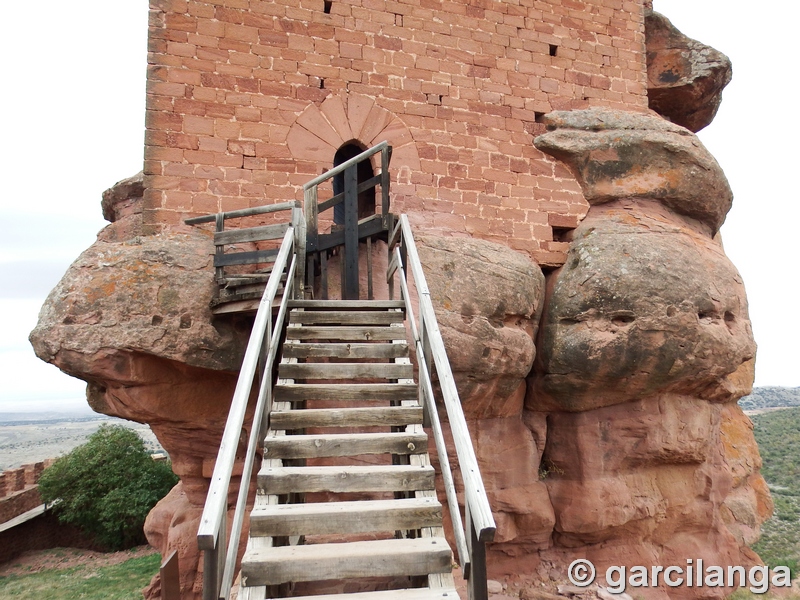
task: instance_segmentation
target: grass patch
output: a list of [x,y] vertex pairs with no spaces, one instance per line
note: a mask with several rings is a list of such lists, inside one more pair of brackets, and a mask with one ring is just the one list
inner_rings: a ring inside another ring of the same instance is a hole
[[0,578],[0,597],[21,600],[141,600],[142,596],[141,591],[159,570],[160,557],[157,553],[145,556],[134,558],[120,564],[96,568],[90,565],[59,570],[48,570],[28,575],[14,575]]
[[799,575],[800,551],[800,408],[790,408],[783,410],[755,415],[751,418],[754,424],[754,433],[763,462],[761,473],[769,485],[775,505],[774,516],[762,525],[761,537],[753,548],[770,568],[781,565],[790,567],[793,579]]

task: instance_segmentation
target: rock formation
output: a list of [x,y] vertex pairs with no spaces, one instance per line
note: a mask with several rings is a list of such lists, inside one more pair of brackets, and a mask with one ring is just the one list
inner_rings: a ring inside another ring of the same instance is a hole
[[[751,390],[755,352],[742,282],[715,237],[733,198],[721,169],[690,131],[655,116],[595,109],[546,115],[542,122],[551,130],[536,139],[536,147],[568,164],[591,206],[585,220],[570,234],[567,264],[545,276],[528,257],[496,243],[460,237],[440,237],[418,230],[417,242],[499,529],[489,552],[492,577],[523,575],[531,580],[564,579],[566,565],[577,556],[592,559],[601,573],[608,565],[683,565],[688,557],[719,565],[749,565],[759,560],[748,548],[771,509],[750,424],[734,402]],[[207,304],[214,291],[211,235],[198,229],[176,227],[154,236],[141,236],[141,185],[133,178],[104,195],[104,214],[113,221],[71,267],[48,299],[30,339],[39,357],[88,382],[88,401],[96,411],[150,424],[182,480],[148,517],[147,539],[164,554],[179,550],[182,589],[188,597],[200,587],[200,558],[194,538],[249,327],[247,320],[213,319]],[[691,590],[669,589],[669,598],[692,597]],[[650,597],[667,597],[663,589],[643,591]],[[154,580],[147,597],[159,596],[158,580]]]
[[[544,119],[551,131],[534,140],[537,147],[567,162],[592,205],[586,218],[573,233],[567,263],[548,277],[545,306],[537,341],[537,356],[526,394],[526,420],[546,416],[546,438],[541,466],[555,517],[551,546],[538,555],[546,565],[579,556],[593,560],[600,573],[611,565],[685,564],[686,558],[701,558],[714,565],[748,565],[759,560],[746,546],[757,538],[758,527],[771,513],[771,500],[759,472],[760,461],[749,421],[734,402],[751,390],[755,350],[742,280],[714,237],[732,198],[722,172],[692,133],[654,117],[598,110],[548,114]],[[669,589],[669,597],[694,597],[691,588]],[[718,587],[703,593],[722,595]],[[654,597],[665,592],[647,590]]]
[[115,221],[101,232],[97,241],[73,263],[44,305],[30,339],[38,357],[87,382],[87,401],[96,412],[149,424],[172,461],[172,468],[182,481],[152,512],[145,526],[149,542],[164,555],[178,549],[184,590],[199,589],[198,568],[200,557],[195,538],[203,504],[249,330],[248,322],[213,321],[208,304],[214,290],[210,235],[196,228],[174,231],[155,236],[139,237],[141,189],[132,177],[103,194],[104,215]]
[[674,123],[696,132],[708,125],[713,119],[719,107],[723,88],[730,82],[732,74],[731,62],[724,54],[706,45],[687,37],[674,27],[668,19],[659,13],[650,10],[646,12],[645,27],[647,58],[648,96],[649,107]]

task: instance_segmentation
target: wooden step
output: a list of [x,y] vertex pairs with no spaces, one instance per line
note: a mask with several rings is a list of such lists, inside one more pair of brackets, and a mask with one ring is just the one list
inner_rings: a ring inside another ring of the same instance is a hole
[[303,596],[303,600],[460,600],[457,592],[453,587],[445,588],[427,588],[416,588],[353,593],[323,595]]
[[390,359],[410,356],[407,343],[294,343],[283,346],[283,358],[336,358],[359,359],[375,358]]
[[406,338],[405,328],[396,327],[365,326],[361,327],[355,326],[304,326],[300,327],[291,327],[287,329],[287,340],[328,340],[351,341],[387,341]]
[[392,425],[398,426],[402,425],[419,424],[423,423],[423,408],[419,406],[404,406],[400,407],[344,408],[326,409],[308,409],[271,412],[269,425],[275,430],[288,430],[303,429],[311,427],[356,427]]
[[435,485],[435,470],[430,466],[390,465],[356,466],[327,466],[277,467],[265,464],[257,475],[259,493],[275,495],[291,493],[329,492],[334,493],[359,492],[391,492],[433,490]]
[[427,453],[427,434],[421,434],[400,432],[394,433],[322,434],[318,435],[295,435],[267,438],[264,443],[264,457],[270,459],[294,459],[351,456],[370,454],[395,454],[399,455]]
[[390,309],[398,309],[405,310],[405,302],[401,300],[288,300],[288,308],[301,308],[319,310],[325,309],[334,310],[367,310]]
[[309,384],[279,383],[275,388],[275,401],[292,402],[311,400],[380,400],[391,401],[416,400],[418,396],[418,387],[414,384],[387,383],[379,384]]
[[402,323],[405,318],[404,313],[397,311],[324,311],[317,311],[305,310],[301,311],[293,310],[290,314],[290,323],[310,324],[363,325],[389,325],[393,323]]
[[279,367],[279,377],[294,379],[346,379],[350,380],[361,379],[399,379],[404,378],[409,379],[413,378],[413,365],[397,363],[281,363]]
[[314,503],[300,504],[257,505],[253,508],[250,519],[250,535],[265,536],[281,536],[327,534],[343,534],[373,532],[391,532],[399,530],[415,530],[425,527],[440,526],[442,521],[442,507],[435,498],[411,498],[403,499]]
[[334,580],[365,577],[383,577],[425,575],[450,571],[452,562],[451,551],[445,538],[436,538],[372,540],[344,543],[277,547],[266,549],[256,548],[247,550],[243,559],[241,570],[243,582],[245,586],[276,585],[290,582]]

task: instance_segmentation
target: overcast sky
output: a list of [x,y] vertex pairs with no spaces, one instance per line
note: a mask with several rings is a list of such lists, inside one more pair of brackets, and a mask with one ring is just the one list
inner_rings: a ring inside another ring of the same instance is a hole
[[[7,28],[0,40],[4,62],[4,145],[0,259],[0,411],[85,406],[83,383],[38,360],[26,340],[35,323],[40,305],[72,261],[91,244],[104,224],[99,204],[102,190],[142,169],[147,11],[145,2],[86,0],[79,5],[53,0],[37,3],[35,20],[24,2],[5,6]],[[800,16],[800,4],[787,0],[751,4],[718,0],[655,0],[655,7],[685,33],[726,53],[734,63],[734,74],[717,117],[699,136],[726,171],[735,195],[734,206],[722,230],[726,251],[743,275],[747,287],[754,332],[759,345],[756,385],[800,386],[800,370],[796,366],[800,321],[793,316],[793,302],[800,296],[795,231],[800,225],[800,203],[788,177],[797,168],[795,142],[800,138],[795,114],[794,59],[796,54],[794,26]]]

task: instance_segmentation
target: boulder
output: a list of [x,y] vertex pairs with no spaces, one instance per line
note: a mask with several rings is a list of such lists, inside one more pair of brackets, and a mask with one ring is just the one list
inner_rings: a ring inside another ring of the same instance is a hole
[[531,410],[583,411],[664,393],[675,393],[716,400],[731,375],[754,357],[755,349],[742,279],[717,243],[691,227],[673,219],[658,204],[628,206],[623,202],[594,207],[575,232],[566,264],[550,276],[547,302],[537,343],[536,374],[530,379],[526,403]]
[[557,111],[546,114],[543,120],[550,131],[534,139],[534,144],[538,149],[565,162],[575,175],[589,204],[595,205],[622,198],[650,199],[659,201],[676,213],[695,219],[706,225],[711,236],[717,232],[730,208],[733,196],[725,176],[718,163],[691,132],[654,115],[596,108],[578,111]]
[[[74,262],[44,304],[30,340],[38,357],[87,382],[87,400],[94,411],[148,424],[171,459],[173,471],[182,479],[179,485],[150,515],[146,529],[149,541],[163,553],[179,548],[182,586],[191,598],[201,558],[196,545],[197,526],[205,499],[209,481],[249,333],[249,322],[232,319],[213,319],[209,306],[215,287],[211,265],[213,246],[210,235],[199,230],[174,231],[146,237],[130,236],[130,225],[140,220],[134,212],[117,220],[100,234],[99,239]],[[149,597],[157,597],[158,582],[154,582]]]
[[664,16],[651,10],[645,13],[645,35],[648,87],[648,104],[651,109],[673,122],[695,132],[707,126],[715,116],[722,99],[722,90],[731,81],[732,69],[730,58],[713,48],[685,36]]
[[496,243],[473,239],[420,234],[415,237],[437,317],[467,418],[488,418],[521,414],[526,377],[531,368],[535,354],[534,338],[543,300],[544,278],[540,268],[526,256]]

